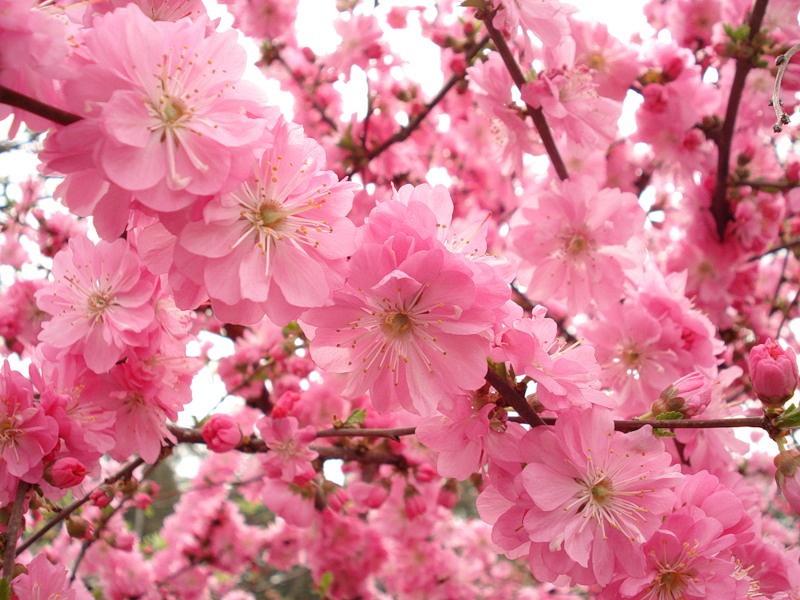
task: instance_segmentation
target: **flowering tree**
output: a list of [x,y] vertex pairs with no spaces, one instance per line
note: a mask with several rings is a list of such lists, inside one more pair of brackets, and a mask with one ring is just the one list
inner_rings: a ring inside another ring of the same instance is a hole
[[[261,72],[294,98],[291,115],[245,75],[248,58],[234,30],[220,31],[199,0],[0,0],[0,114],[12,124],[3,152],[36,152],[41,176],[3,183],[2,256],[10,276],[0,304],[0,514],[3,560],[0,599],[104,599],[401,598],[800,599],[800,453],[795,436],[800,410],[792,401],[798,381],[796,321],[800,315],[800,166],[791,118],[800,84],[798,5],[791,0],[650,0],[645,9],[651,30],[622,41],[558,0],[478,0],[407,3],[338,1],[336,50],[318,55],[296,42],[297,2],[225,0],[239,30],[259,42]],[[404,29],[427,44],[443,84],[429,96],[392,38]],[[203,459],[195,477],[171,493],[156,468],[177,464],[191,449]],[[212,399],[193,382],[201,371],[221,377],[228,396]],[[210,408],[193,426],[177,424],[182,409],[205,402]],[[359,111],[348,110],[355,80],[367,87]],[[152,513],[172,496],[175,506],[158,520]],[[636,123],[620,133],[622,114]]]

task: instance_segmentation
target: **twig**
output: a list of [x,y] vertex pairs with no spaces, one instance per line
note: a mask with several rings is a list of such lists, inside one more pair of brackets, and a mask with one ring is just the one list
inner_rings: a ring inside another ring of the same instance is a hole
[[[715,221],[719,240],[723,241],[726,228],[728,224],[732,219],[732,212],[727,196],[730,156],[737,115],[744,88],[746,78],[752,66],[751,60],[736,59],[735,71],[721,133],[718,142],[718,153],[717,172],[714,192],[711,203],[710,210]],[[749,22],[750,32],[749,36],[750,42],[760,30],[767,6],[767,0],[756,0]]]
[[780,97],[781,85],[785,71],[791,59],[800,49],[800,42],[785,53],[776,57],[775,63],[778,67],[773,94],[769,102],[770,106],[772,106],[775,112],[777,121],[772,130],[776,133],[782,132],[782,125],[789,124],[790,120],[788,116],[783,109],[783,102]]
[[83,118],[39,101],[35,99],[0,85],[0,103],[16,107],[45,118],[57,124],[64,125],[68,125],[77,122]]
[[[427,103],[419,113],[412,118],[406,126],[402,128],[375,148],[366,152],[365,156],[346,173],[346,177],[350,178],[366,168],[370,161],[379,156],[395,143],[403,142],[417,129],[432,110],[443,100],[446,95],[458,82],[464,78],[464,74],[453,74],[434,97]],[[489,40],[489,36],[485,36],[468,50],[465,55],[467,64],[485,47]]]
[[43,537],[50,530],[68,517],[76,510],[91,499],[91,494],[102,487],[130,477],[135,469],[144,463],[143,458],[137,458],[115,474],[107,478],[88,493],[84,497],[73,502],[66,507],[62,508],[60,512],[49,520],[34,534],[19,546],[16,551],[19,554]]
[[493,386],[501,396],[520,416],[524,421],[532,426],[537,426],[545,424],[541,417],[536,413],[528,403],[527,399],[511,386],[505,378],[501,376],[490,367],[487,371],[485,378],[487,382]]
[[19,481],[11,513],[7,527],[4,544],[3,577],[10,582],[13,576],[14,565],[17,553],[15,549],[17,539],[21,533],[24,515],[25,498],[30,487],[29,483],[23,481]]
[[[532,118],[535,127],[541,138],[546,151],[558,176],[562,181],[568,179],[568,172],[556,144],[549,126],[542,110],[525,103],[528,115]],[[495,11],[481,13],[481,17],[494,44],[501,56],[514,82],[521,93],[523,87],[526,83],[524,76],[511,51],[502,33],[495,28],[492,23]]]
[[794,240],[778,246],[769,249],[765,251],[761,254],[748,259],[748,262],[752,262],[757,261],[764,257],[778,252],[782,250],[788,249],[792,249],[800,246],[800,240]]
[[326,112],[324,108],[317,101],[313,94],[307,91],[305,88],[304,82],[300,79],[291,67],[279,53],[275,58],[278,63],[282,65],[293,80],[304,93],[306,97],[310,100],[312,107],[319,113],[320,117],[334,132],[338,132],[338,127],[336,123]]

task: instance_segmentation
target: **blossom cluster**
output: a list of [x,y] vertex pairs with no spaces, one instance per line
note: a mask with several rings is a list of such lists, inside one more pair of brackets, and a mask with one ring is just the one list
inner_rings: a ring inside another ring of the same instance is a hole
[[[295,576],[329,598],[617,598],[646,600],[800,598],[800,554],[796,514],[800,509],[800,408],[791,403],[797,387],[800,168],[795,139],[778,152],[765,139],[776,56],[785,96],[800,90],[797,66],[784,64],[800,34],[796,7],[788,0],[772,0],[764,12],[737,0],[652,0],[644,11],[654,33],[622,41],[560,0],[439,2],[436,7],[340,2],[334,28],[341,42],[327,54],[299,45],[297,2],[225,0],[238,28],[261,42],[259,68],[296,101],[291,114],[245,75],[248,58],[235,30],[222,31],[199,0],[0,1],[0,116],[12,116],[12,131],[48,132],[36,147],[42,176],[16,186],[2,182],[0,253],[13,276],[0,301],[0,519],[5,557],[0,587],[20,598],[250,599],[275,592],[291,598]],[[438,95],[426,95],[397,39],[420,33],[431,40],[445,82]],[[203,444],[201,465],[177,489],[158,469],[191,465],[188,444]],[[747,446],[731,429],[747,425],[778,445],[771,455]],[[367,81],[366,116],[349,110],[346,88]],[[226,395],[211,408],[203,405],[207,376],[222,384]],[[636,131],[623,134],[617,121],[627,114]]]

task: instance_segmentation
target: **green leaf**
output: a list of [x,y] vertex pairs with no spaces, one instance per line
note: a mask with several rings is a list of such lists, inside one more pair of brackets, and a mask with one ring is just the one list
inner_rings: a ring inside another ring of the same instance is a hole
[[793,405],[790,405],[780,417],[776,421],[776,426],[780,428],[790,429],[800,427],[800,408]]
[[660,428],[653,428],[653,434],[657,437],[663,437],[672,438],[676,437],[674,433],[668,429]]
[[354,427],[363,424],[365,420],[366,414],[366,409],[357,409],[352,412],[342,424],[342,427]]
[[0,581],[0,600],[10,600],[11,596],[11,586],[9,581],[4,577]]
[[674,411],[662,413],[656,416],[656,420],[682,420],[684,415],[680,412]]
[[325,571],[321,577],[316,591],[322,598],[326,597],[331,586],[334,580],[333,573],[329,571]]

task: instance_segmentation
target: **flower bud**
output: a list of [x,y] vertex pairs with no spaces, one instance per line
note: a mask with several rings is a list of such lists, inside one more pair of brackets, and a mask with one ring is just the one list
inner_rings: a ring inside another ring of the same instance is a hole
[[83,480],[87,473],[87,469],[81,462],[74,458],[70,457],[65,457],[57,460],[45,470],[45,480],[54,486],[60,488],[70,488],[79,485]]
[[412,485],[407,485],[404,492],[404,500],[406,517],[411,521],[427,511],[427,507],[424,499],[421,495],[417,488]]
[[229,415],[215,414],[203,425],[201,432],[202,436],[208,447],[211,451],[221,453],[235,449],[242,442],[242,434],[238,425]]
[[659,398],[652,403],[650,412],[655,416],[671,412],[678,412],[687,417],[695,416],[703,412],[711,400],[711,388],[706,381],[703,375],[698,372],[692,372],[676,381],[660,393]]
[[784,349],[773,340],[769,339],[765,343],[755,346],[751,351],[749,357],[749,367],[750,377],[754,391],[763,404],[769,407],[779,407],[792,397],[798,383],[798,367],[795,352],[791,347]]
[[777,470],[775,476],[776,482],[781,492],[789,505],[796,513],[800,514],[800,450],[794,449],[779,454],[775,457],[774,462]]
[[92,527],[90,522],[80,517],[70,516],[66,522],[66,528],[69,536],[75,539],[86,539],[91,531]]

